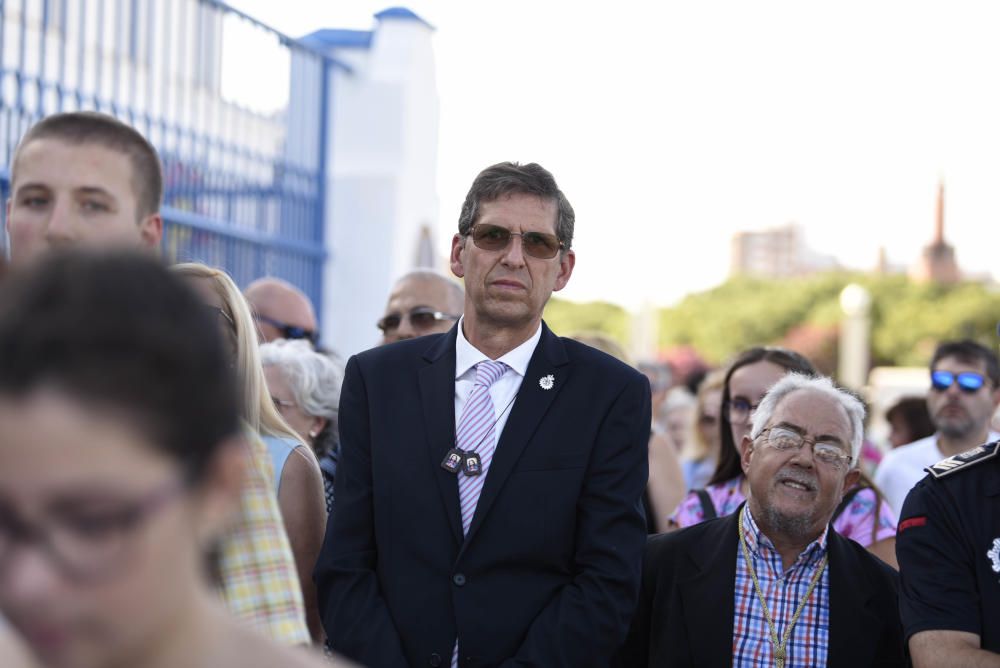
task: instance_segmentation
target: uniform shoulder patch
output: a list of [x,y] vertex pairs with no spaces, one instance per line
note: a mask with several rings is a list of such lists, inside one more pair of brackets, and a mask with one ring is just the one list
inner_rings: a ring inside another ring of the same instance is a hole
[[936,478],[942,478],[966,469],[995,457],[1000,453],[1000,441],[994,441],[971,449],[940,461],[925,469]]

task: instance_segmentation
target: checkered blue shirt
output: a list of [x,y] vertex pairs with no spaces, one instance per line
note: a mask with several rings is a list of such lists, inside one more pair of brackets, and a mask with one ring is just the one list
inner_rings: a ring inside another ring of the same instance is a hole
[[[780,641],[826,552],[827,530],[804,550],[793,565],[784,573],[781,556],[767,537],[762,534],[747,509],[743,521],[746,542],[761,589]],[[775,664],[770,632],[741,549],[738,545],[733,630],[733,668],[772,668]],[[824,572],[794,627],[786,647],[785,667],[826,666],[829,640],[829,567]]]

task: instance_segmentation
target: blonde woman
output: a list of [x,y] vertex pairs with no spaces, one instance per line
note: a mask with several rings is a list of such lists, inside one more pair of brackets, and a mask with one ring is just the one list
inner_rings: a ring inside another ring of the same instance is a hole
[[[174,265],[173,271],[186,279],[213,313],[229,349],[242,391],[242,416],[252,433],[259,435],[260,439],[250,439],[254,448],[254,470],[265,472],[272,490],[277,490],[277,501],[293,556],[310,635],[315,642],[321,641],[322,633],[312,572],[321,547],[325,530],[326,514],[322,479],[316,459],[278,412],[268,390],[260,359],[257,334],[249,307],[237,286],[225,272],[197,263]],[[254,610],[256,597],[250,597],[239,605],[244,616],[258,616],[260,611]],[[239,566],[245,557],[235,553],[232,557],[235,566]],[[263,595],[272,596],[276,587],[267,587]],[[234,604],[227,592],[227,600]]]
[[[659,533],[668,529],[667,520],[686,493],[683,475],[679,461],[677,448],[668,435],[652,430],[648,447],[648,460],[649,472],[646,490],[643,500],[646,513],[647,527],[649,533]],[[600,333],[582,333],[570,337],[604,352],[630,365],[631,363],[626,352],[616,341]]]
[[681,452],[681,464],[687,489],[700,489],[706,486],[715,470],[718,459],[721,441],[720,418],[722,407],[722,396],[725,377],[725,369],[711,371],[698,387],[691,435]]

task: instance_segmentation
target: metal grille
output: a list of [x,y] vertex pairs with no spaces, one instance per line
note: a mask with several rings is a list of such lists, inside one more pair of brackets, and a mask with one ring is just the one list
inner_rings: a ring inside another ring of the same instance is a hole
[[[171,260],[193,260],[226,269],[241,286],[260,275],[277,275],[301,287],[321,309],[324,251],[324,227],[330,69],[344,65],[216,0],[0,0],[0,158],[8,166],[20,136],[38,119],[53,112],[89,109],[111,114],[136,127],[158,148],[164,167],[164,255]],[[9,189],[8,172],[0,171],[0,186],[5,197]]]

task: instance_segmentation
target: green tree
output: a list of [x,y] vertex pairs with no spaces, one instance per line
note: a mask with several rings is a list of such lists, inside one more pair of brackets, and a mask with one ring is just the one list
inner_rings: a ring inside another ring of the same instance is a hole
[[597,301],[585,303],[579,303],[553,298],[551,298],[546,306],[543,316],[546,322],[553,330],[561,335],[569,335],[582,332],[598,332],[609,336],[627,348],[630,323],[630,315],[621,307],[610,303]]
[[872,363],[882,365],[925,365],[935,345],[939,340],[970,337],[995,346],[995,326],[1000,314],[1000,292],[981,283],[967,282],[951,286],[913,283],[904,276],[877,276],[835,272],[800,279],[734,278],[713,289],[690,295],[675,307],[663,309],[660,314],[660,346],[691,345],[711,362],[720,363],[741,350],[754,345],[781,343],[791,336],[791,341],[802,340],[802,331],[822,332],[835,330],[842,317],[839,301],[840,292],[851,281],[867,287],[872,296]]

